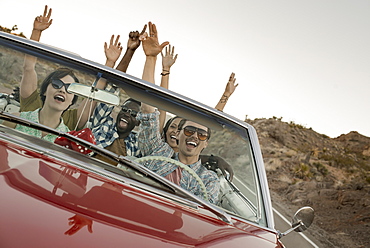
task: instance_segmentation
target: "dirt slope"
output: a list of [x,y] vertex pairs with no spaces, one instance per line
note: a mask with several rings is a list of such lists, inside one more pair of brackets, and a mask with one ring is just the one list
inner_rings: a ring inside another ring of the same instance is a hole
[[333,139],[297,124],[284,122],[279,118],[245,120],[256,128],[261,146],[273,201],[285,204],[288,209],[295,209],[308,205],[315,209],[316,214],[313,226],[307,231],[327,247],[370,247],[370,138],[356,132],[352,132]]

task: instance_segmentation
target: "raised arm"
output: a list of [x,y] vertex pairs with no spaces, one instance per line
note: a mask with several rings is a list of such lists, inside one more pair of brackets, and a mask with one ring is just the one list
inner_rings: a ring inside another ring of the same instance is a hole
[[[174,47],[170,47],[172,46],[170,45],[166,47],[165,48],[165,55],[161,50],[162,61],[162,65],[161,82],[160,86],[167,89],[169,88],[169,82],[170,70],[171,66],[175,63],[178,55],[174,55]],[[160,124],[159,129],[160,127],[160,132],[162,133],[166,117],[166,111],[160,110],[159,109],[160,114],[159,121],[160,119]]]
[[[122,47],[120,42],[119,41],[120,36],[118,35],[115,40],[113,35],[112,34],[109,45],[105,42],[104,45],[104,50],[106,57],[106,61],[105,65],[113,68],[113,67],[118,59],[122,51]],[[77,116],[81,116],[77,129],[78,130],[83,128],[93,112],[96,106],[96,101],[91,101],[91,105],[87,104],[88,99],[84,99],[79,105],[78,109],[77,110]],[[101,89],[105,89],[107,83],[105,79],[100,79],[97,84],[95,88]],[[86,105],[88,109],[88,110],[84,109]],[[91,107],[91,111],[89,111],[90,109]]]
[[[37,75],[35,70],[35,66],[37,58],[29,55],[25,55],[24,63],[23,68],[23,74],[22,79],[20,85],[20,95],[22,98],[26,98],[30,96],[37,88]],[[41,36],[42,31],[48,28],[52,23],[52,19],[50,19],[52,11],[52,8],[48,9],[48,5],[45,5],[44,11],[43,15],[38,16],[34,19],[33,28],[30,39],[35,41],[39,41]]]
[[[140,122],[138,136],[138,141],[141,153],[144,156],[151,154],[156,150],[162,150],[162,148],[166,146],[169,147],[169,145],[162,140],[161,137],[158,126],[159,124],[158,117],[159,113],[155,112],[155,108],[149,105],[142,102],[141,107],[141,113],[139,113],[137,118]],[[147,81],[151,83],[155,83],[154,74],[157,56],[169,42],[165,42],[160,45],[158,41],[158,35],[157,30],[155,25],[150,22],[148,23],[149,29],[149,35],[145,32],[140,38],[143,44],[143,49],[146,56],[146,59],[143,72],[142,79]],[[171,147],[165,153],[169,153],[173,152]],[[146,167],[150,169],[155,169],[152,167]],[[146,116],[145,119],[141,117]]]
[[124,72],[126,72],[129,64],[136,50],[140,45],[141,41],[139,38],[140,36],[144,34],[146,29],[147,25],[145,24],[143,29],[140,34],[138,31],[133,31],[129,33],[129,38],[127,44],[127,48],[125,53],[119,64],[116,68],[118,70]]
[[169,80],[170,70],[171,66],[175,63],[178,55],[174,55],[174,47],[170,47],[172,46],[170,45],[166,47],[165,48],[165,55],[161,50],[162,62],[161,84],[160,86],[167,89],[169,88]]
[[[157,30],[155,25],[150,22],[148,24],[149,28],[149,32],[150,36],[145,32],[140,38],[143,43],[143,49],[146,56],[146,59],[143,72],[142,79],[155,84],[154,74],[157,56],[169,42],[164,42],[161,44],[159,44],[158,39],[158,35]],[[155,108],[143,103],[140,110],[144,113],[151,113],[155,111]]]
[[235,73],[231,73],[229,80],[227,84],[224,92],[222,96],[219,101],[215,107],[218,110],[222,112],[229,98],[233,93],[238,85],[239,84],[235,84],[236,79],[235,77]]

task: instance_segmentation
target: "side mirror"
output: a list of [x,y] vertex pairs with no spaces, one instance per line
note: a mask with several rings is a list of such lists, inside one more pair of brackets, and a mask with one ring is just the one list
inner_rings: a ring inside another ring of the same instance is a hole
[[73,83],[68,87],[68,91],[77,95],[105,103],[111,105],[119,106],[120,100],[118,96],[112,93],[108,92],[104,90],[98,89],[93,86],[90,86],[78,83]]
[[313,208],[305,206],[297,210],[292,219],[292,228],[283,233],[278,233],[280,239],[284,236],[285,236],[291,232],[291,231],[302,232],[309,228],[309,227],[312,223],[314,218],[314,212]]

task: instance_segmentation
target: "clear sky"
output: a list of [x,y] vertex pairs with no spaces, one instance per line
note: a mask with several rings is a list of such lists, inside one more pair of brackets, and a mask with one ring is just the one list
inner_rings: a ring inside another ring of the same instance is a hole
[[[121,35],[121,41],[125,47],[129,31],[141,30],[145,23],[151,21],[157,25],[160,42],[169,41],[175,48],[175,52],[179,54],[176,62],[171,69],[170,82],[170,89],[208,105],[214,107],[222,94],[231,71],[236,73],[236,81],[239,85],[223,111],[244,121],[246,115],[251,119],[258,118],[283,117],[283,121],[292,121],[334,138],[354,130],[370,138],[370,0],[224,0],[139,0],[131,1],[117,0],[91,1],[73,0],[53,0],[49,1],[29,0],[0,0],[1,13],[0,18],[0,25],[11,28],[15,24],[28,38],[32,29],[33,18],[43,13],[45,3],[52,8],[53,25],[40,37],[42,42],[77,53],[86,58],[101,63],[105,62],[103,43],[109,40],[112,34]],[[137,77],[141,77],[145,57],[141,47],[135,54],[127,73]],[[160,82],[160,72],[161,58],[158,62],[156,81]]]

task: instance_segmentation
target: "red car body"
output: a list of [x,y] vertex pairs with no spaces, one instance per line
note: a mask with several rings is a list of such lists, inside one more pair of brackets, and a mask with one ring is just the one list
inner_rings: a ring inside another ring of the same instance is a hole
[[[59,160],[45,156],[7,142],[0,141],[1,166],[2,170],[0,177],[1,199],[0,203],[1,211],[0,218],[2,222],[0,236],[1,247],[281,247],[278,243],[276,233],[233,218],[231,226],[222,221],[205,209],[196,209],[184,206],[141,189],[133,187],[127,184],[116,182],[71,166]],[[71,235],[65,234],[70,228],[68,219],[76,215],[91,221],[92,232],[88,232],[88,226],[84,226],[78,231]],[[69,194],[58,194],[59,187],[65,189]],[[67,170],[73,171],[78,177],[68,174]]]

